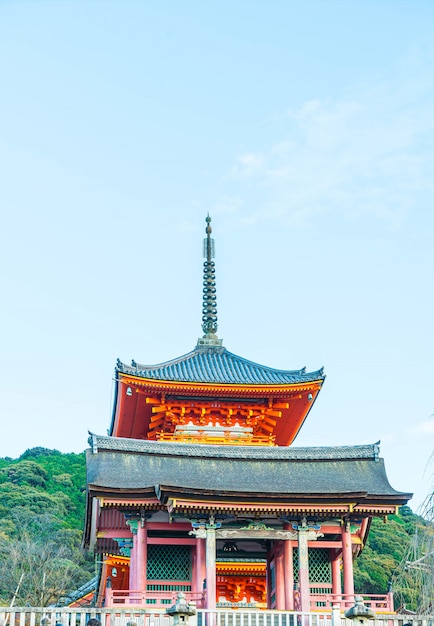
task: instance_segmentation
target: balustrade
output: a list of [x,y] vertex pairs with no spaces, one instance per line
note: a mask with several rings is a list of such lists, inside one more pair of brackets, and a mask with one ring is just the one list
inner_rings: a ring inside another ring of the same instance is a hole
[[[85,626],[90,618],[98,618],[103,626],[172,626],[171,618],[166,612],[166,608],[160,607],[145,608],[120,605],[112,608],[61,608],[57,607],[35,608],[0,607],[0,626]],[[265,610],[240,609],[217,609],[212,611],[200,609],[189,620],[189,626],[208,626],[212,624],[219,626],[298,626],[302,624],[308,626],[354,626],[354,622],[345,618],[342,611],[334,612],[326,610],[318,610],[307,613]],[[404,626],[410,623],[415,626],[434,626],[434,616],[400,615],[383,613],[374,619],[365,619],[366,626]]]

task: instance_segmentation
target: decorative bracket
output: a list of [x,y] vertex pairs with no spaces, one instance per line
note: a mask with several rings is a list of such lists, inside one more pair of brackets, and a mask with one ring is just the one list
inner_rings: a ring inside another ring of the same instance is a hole
[[314,541],[318,538],[324,536],[324,533],[318,532],[321,528],[321,526],[317,524],[308,524],[305,516],[302,519],[301,525],[295,524],[297,523],[292,523],[292,528],[298,532],[296,533],[305,533],[308,541]]
[[208,520],[204,519],[198,520],[195,519],[191,520],[192,529],[188,534],[193,535],[197,538],[206,538],[207,534],[207,530],[216,530],[220,528],[222,524],[215,521],[214,515],[210,515]]
[[130,557],[130,552],[133,547],[133,540],[131,539],[118,538],[114,538],[114,541],[118,544],[122,556]]

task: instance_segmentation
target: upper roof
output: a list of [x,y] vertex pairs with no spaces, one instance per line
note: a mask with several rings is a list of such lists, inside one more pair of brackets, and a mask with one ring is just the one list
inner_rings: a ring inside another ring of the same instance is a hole
[[211,237],[212,229],[210,225],[211,219],[208,214],[206,221],[206,238],[204,242],[203,292],[202,325],[204,336],[198,339],[196,347],[193,351],[169,361],[154,365],[143,365],[133,361],[130,366],[118,360],[115,372],[158,381],[212,384],[245,385],[287,385],[317,381],[323,381],[325,377],[322,369],[307,373],[305,368],[294,370],[281,370],[261,365],[229,352],[222,344],[222,340],[217,337],[217,303],[214,255],[214,241]]
[[116,372],[122,373],[148,379],[163,381],[186,382],[214,384],[283,385],[323,380],[325,377],[322,368],[312,372],[306,372],[306,368],[295,370],[281,370],[261,365],[234,354],[222,346],[202,346],[198,345],[194,350],[184,355],[169,361],[154,365],[145,365],[132,362],[131,367],[117,360]]
[[[307,373],[306,368],[285,370],[268,367],[239,356],[227,350],[217,335],[217,303],[214,256],[214,242],[211,236],[211,219],[208,215],[204,251],[202,326],[204,333],[191,352],[162,363],[151,365],[140,364],[134,361],[129,366],[118,359],[115,370],[115,394],[110,435],[137,438],[172,438],[202,443],[206,440],[217,445],[230,443],[236,437],[241,446],[248,441],[256,445],[291,445],[313,405],[325,379],[323,368]],[[184,430],[186,426],[204,426],[205,414],[208,418],[206,433],[202,428],[194,433]],[[197,401],[227,403],[198,408]],[[185,403],[181,408],[172,406],[174,402]],[[235,402],[239,405],[233,413],[234,407],[226,405]],[[246,429],[241,437],[240,430]]]

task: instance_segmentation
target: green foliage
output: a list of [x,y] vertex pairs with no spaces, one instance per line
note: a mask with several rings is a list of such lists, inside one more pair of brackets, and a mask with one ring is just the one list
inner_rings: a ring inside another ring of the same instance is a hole
[[11,464],[0,470],[0,482],[5,482],[7,481],[19,485],[29,485],[29,486],[45,488],[45,484],[47,479],[47,471],[37,463],[33,461],[23,461],[16,464]]
[[[0,459],[0,504],[0,517],[4,515],[7,506],[26,506],[36,513],[44,511],[48,507],[54,507],[53,514],[61,517],[72,528],[82,528],[84,516],[86,477],[85,455],[73,453],[63,454],[56,450],[50,450],[40,447],[28,449],[18,460]],[[11,489],[10,484],[20,486],[21,490]],[[8,504],[2,502],[3,496],[7,498]],[[28,490],[32,486],[37,492]]]
[[[399,515],[389,517],[386,524],[379,518],[373,518],[367,543],[361,555],[354,563],[354,579],[356,592],[364,594],[387,593],[390,583],[393,582],[393,588],[398,591],[396,583],[403,568],[408,549],[417,528],[426,527],[428,523],[422,518],[412,513],[411,509],[407,506],[401,509]],[[417,590],[409,586],[405,591],[399,590],[395,597],[400,604],[405,604],[414,611],[417,607]]]
[[59,456],[63,454],[57,450],[53,449],[49,449],[42,447],[33,447],[35,448],[27,449],[19,458],[19,460],[22,461],[29,458],[36,458],[41,456],[46,457],[54,455]]
[[61,492],[50,494],[44,492],[36,488],[28,486],[16,485],[12,483],[5,483],[0,486],[0,518],[8,519],[18,511],[22,511],[22,515],[27,514],[27,515],[40,514],[49,511],[61,518],[67,518],[68,512],[72,510],[73,505],[68,496]]
[[61,596],[72,591],[89,580],[93,574],[93,562],[91,556],[82,554],[81,547],[82,531],[84,519],[86,473],[84,453],[63,454],[54,450],[39,447],[27,450],[19,459],[0,458],[0,571],[9,572],[7,577],[0,576],[0,604],[8,604],[21,581],[16,604],[44,605],[55,601]]
[[420,518],[416,520],[414,531],[411,537],[404,557],[399,567],[394,573],[393,586],[395,593],[395,598],[399,606],[404,605],[410,610],[420,613],[432,613],[433,609],[434,587],[434,525],[429,521]]
[[83,554],[79,549],[79,531],[68,530],[63,523],[49,513],[16,518],[16,530],[14,539],[0,537],[0,568],[9,575],[0,578],[0,602],[9,602],[15,592],[17,594],[16,603],[20,605],[46,606],[80,585],[89,578],[89,571]]

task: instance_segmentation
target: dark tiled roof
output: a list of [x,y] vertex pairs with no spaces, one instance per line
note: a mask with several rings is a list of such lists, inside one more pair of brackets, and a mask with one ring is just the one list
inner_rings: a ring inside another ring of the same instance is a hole
[[171,456],[238,459],[279,460],[307,461],[312,460],[339,460],[364,459],[379,460],[379,443],[365,445],[351,446],[318,447],[244,446],[223,446],[213,445],[164,442],[105,436],[101,436],[91,433],[88,441],[94,452],[103,450]]
[[184,382],[227,384],[275,385],[302,383],[325,379],[323,369],[307,373],[304,368],[297,370],[278,370],[258,364],[233,354],[221,346],[198,346],[192,352],[170,361],[155,365],[142,365],[133,361],[131,367],[118,360],[115,371],[149,379]]
[[[327,497],[340,500],[357,493],[360,497],[384,498],[398,504],[403,504],[412,496],[395,491],[389,484],[382,459],[378,459],[378,445],[330,448],[250,448],[178,444],[159,442],[143,442],[143,450],[127,449],[132,442],[127,440],[98,437],[95,441],[94,451],[87,451],[88,480],[91,490],[110,488],[120,493],[124,490],[129,492],[140,491],[153,486],[158,494],[160,487],[179,493],[217,494],[217,497],[233,496],[250,499],[257,497],[277,499],[317,497],[323,502]],[[121,442],[125,442],[127,447],[117,447]]]
[[[95,576],[76,590],[65,596],[69,604],[73,603],[88,594],[96,590],[98,578]],[[61,605],[64,606],[64,604]]]

